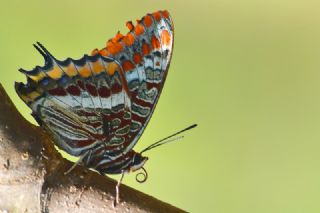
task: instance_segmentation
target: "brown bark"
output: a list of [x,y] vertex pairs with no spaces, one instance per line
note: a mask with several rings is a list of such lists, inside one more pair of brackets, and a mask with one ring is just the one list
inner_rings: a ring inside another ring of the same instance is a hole
[[9,212],[184,212],[184,211],[124,185],[120,185],[120,202],[116,207],[112,206],[115,199],[115,190],[116,182],[109,178],[87,169],[79,165],[67,175],[63,174],[74,164],[63,158],[54,147],[51,138],[40,128],[31,124],[22,117],[13,104],[0,83],[0,212],[7,210]]

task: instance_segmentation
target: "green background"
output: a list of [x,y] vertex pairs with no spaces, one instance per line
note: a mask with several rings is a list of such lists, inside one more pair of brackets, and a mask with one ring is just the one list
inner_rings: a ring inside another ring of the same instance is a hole
[[165,86],[156,110],[146,130],[135,149],[140,150],[153,142],[193,123],[200,124],[197,128],[185,134],[185,139],[146,153],[150,158],[145,167],[149,173],[149,180],[143,184],[136,183],[134,173],[125,177],[124,183],[144,192],[191,212],[235,212],[269,213],[320,212],[320,65],[320,2],[316,0],[281,0],[257,1],[242,0],[152,1],[110,1],[94,0],[88,1],[0,0],[0,79],[6,90],[24,116],[34,122],[30,115],[30,111],[18,97],[13,88],[14,81],[25,81],[24,76],[16,70],[21,67],[27,69],[43,64],[43,59],[31,45],[36,41],[41,41],[59,60],[68,57],[79,58],[96,47],[103,47],[106,40],[110,38],[118,31],[127,32],[124,23],[128,20],[139,19],[147,13],[166,8],[170,12],[175,24],[175,46],[171,66]]

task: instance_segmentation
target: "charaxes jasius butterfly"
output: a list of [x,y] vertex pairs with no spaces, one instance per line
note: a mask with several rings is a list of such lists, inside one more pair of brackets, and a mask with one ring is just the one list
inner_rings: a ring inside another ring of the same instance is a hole
[[[173,50],[174,32],[172,19],[167,11],[159,11],[152,14],[147,14],[134,26],[131,21],[126,23],[130,31],[125,35],[118,33],[106,43],[106,48],[92,50],[91,55],[85,55],[79,60],[68,58],[63,61],[58,60],[39,42],[34,46],[41,53],[45,60],[45,66],[37,66],[29,71],[21,69],[19,70],[27,76],[27,83],[16,83],[15,88],[19,96],[32,110],[32,114],[39,124],[41,126],[53,135],[55,144],[63,150],[74,156],[79,156],[82,164],[103,174],[122,174],[142,168],[148,158],[132,150],[143,132],[155,108],[166,78]],[[161,144],[163,140],[148,147],[145,151]]]

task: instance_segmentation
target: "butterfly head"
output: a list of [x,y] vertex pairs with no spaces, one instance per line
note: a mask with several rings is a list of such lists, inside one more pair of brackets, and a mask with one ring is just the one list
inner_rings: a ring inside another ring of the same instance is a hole
[[136,181],[140,183],[142,183],[146,181],[148,177],[148,175],[147,171],[143,167],[146,162],[147,162],[148,158],[149,157],[142,156],[141,153],[135,153],[133,156],[131,165],[130,166],[130,172],[134,172],[138,170],[142,169],[142,173],[141,171],[136,174]]
[[148,157],[143,156],[139,153],[135,153],[132,159],[132,162],[130,166],[129,171],[132,172],[136,171],[142,168],[148,159]]

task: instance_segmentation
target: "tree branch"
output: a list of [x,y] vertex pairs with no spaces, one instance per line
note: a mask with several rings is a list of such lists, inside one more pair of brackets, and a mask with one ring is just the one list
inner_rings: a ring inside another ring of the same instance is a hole
[[63,158],[54,147],[51,137],[46,134],[42,129],[29,123],[22,116],[17,110],[0,83],[0,212],[4,210],[16,212],[107,212],[184,212],[184,211],[124,185],[120,185],[120,203],[116,207],[112,206],[115,199],[115,189],[116,181],[98,174],[79,165],[67,175],[63,174],[74,164]]

